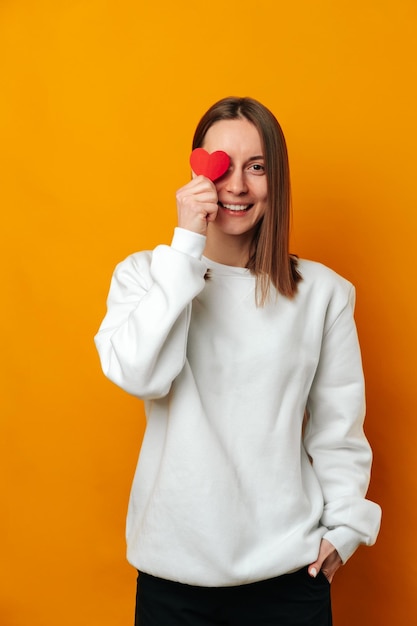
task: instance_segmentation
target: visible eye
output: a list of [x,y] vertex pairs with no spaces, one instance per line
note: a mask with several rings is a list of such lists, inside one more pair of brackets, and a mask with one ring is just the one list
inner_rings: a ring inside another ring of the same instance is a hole
[[259,163],[254,163],[250,165],[248,169],[252,171],[254,174],[258,174],[258,175],[266,173],[265,172],[265,168],[263,164]]

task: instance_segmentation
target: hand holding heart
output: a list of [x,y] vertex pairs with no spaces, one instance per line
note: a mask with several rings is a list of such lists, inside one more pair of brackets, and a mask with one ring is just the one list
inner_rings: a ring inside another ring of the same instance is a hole
[[200,175],[194,178],[187,184],[177,191],[176,197],[178,217],[178,226],[185,229],[204,235],[206,235],[208,222],[214,221],[217,215],[218,207],[218,199],[216,187],[213,182],[206,177]]
[[217,191],[213,181],[220,177],[227,171],[230,161],[229,156],[221,150],[210,154],[201,148],[197,148],[191,153],[190,161],[195,177],[187,184],[179,190],[176,195],[178,216],[178,226],[206,236],[208,222],[216,220],[218,208],[218,202]]

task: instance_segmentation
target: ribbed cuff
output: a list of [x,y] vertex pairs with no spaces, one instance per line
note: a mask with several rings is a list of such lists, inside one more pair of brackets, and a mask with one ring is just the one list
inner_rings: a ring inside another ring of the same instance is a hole
[[183,228],[176,227],[174,231],[171,247],[178,251],[200,259],[204,250],[206,242],[206,238],[205,236]]

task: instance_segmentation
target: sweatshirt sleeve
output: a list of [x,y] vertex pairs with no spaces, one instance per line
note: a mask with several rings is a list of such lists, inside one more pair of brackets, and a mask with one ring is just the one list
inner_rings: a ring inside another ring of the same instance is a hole
[[321,485],[324,497],[324,509],[321,522],[328,530],[324,537],[333,544],[344,562],[349,558],[360,544],[372,545],[375,541],[379,530],[381,514],[380,507],[365,498],[369,483],[372,458],[371,450],[363,430],[365,411],[364,383],[360,351],[353,314],[355,291],[349,283],[348,292],[337,306],[336,313],[330,311],[334,304],[330,306],[317,370],[309,396],[308,407],[309,418],[305,435],[305,446]]
[[117,266],[113,275],[107,302],[107,312],[96,336],[95,341],[104,374],[113,382],[129,393],[145,399],[163,397],[169,392],[172,382],[181,371],[185,363],[188,331],[193,298],[204,288],[206,265],[201,259],[206,237],[176,227],[171,246],[159,245],[151,252],[141,252],[130,256]]

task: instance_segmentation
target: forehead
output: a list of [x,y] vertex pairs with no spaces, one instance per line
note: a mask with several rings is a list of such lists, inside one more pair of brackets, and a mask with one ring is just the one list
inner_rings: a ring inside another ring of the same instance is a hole
[[214,123],[207,132],[204,141],[203,146],[208,152],[212,152],[216,150],[223,150],[231,156],[235,153],[247,153],[259,155],[263,154],[261,137],[255,125],[244,117],[243,119],[223,120]]

